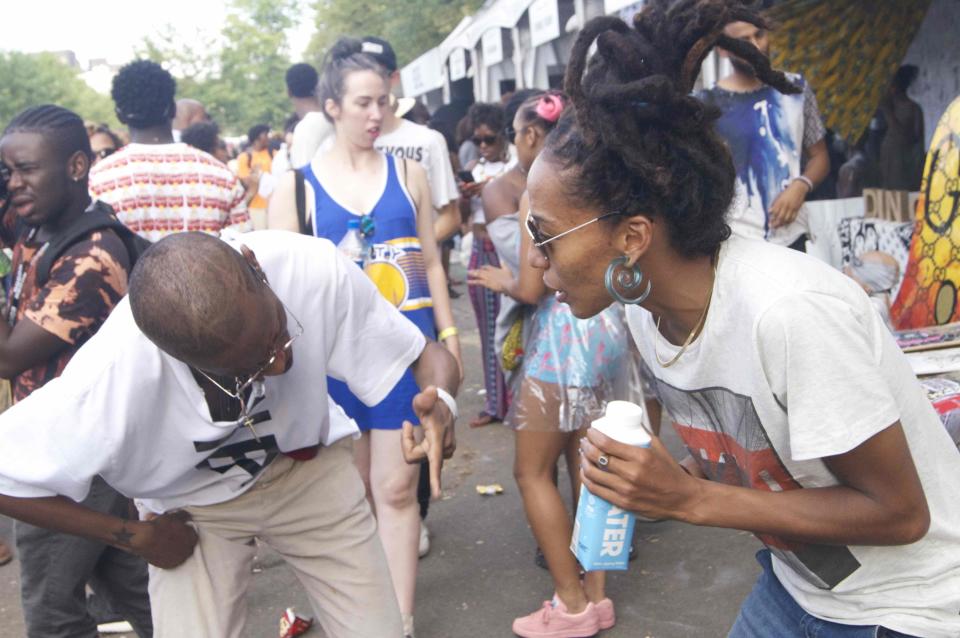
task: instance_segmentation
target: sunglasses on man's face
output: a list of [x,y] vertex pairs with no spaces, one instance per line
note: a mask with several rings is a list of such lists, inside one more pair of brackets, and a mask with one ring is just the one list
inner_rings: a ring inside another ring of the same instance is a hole
[[490,135],[488,136],[474,136],[472,139],[473,143],[478,147],[483,145],[492,146],[496,144],[498,140],[498,136],[494,135]]
[[101,160],[111,155],[116,152],[117,148],[104,148],[97,151],[93,153],[96,158]]

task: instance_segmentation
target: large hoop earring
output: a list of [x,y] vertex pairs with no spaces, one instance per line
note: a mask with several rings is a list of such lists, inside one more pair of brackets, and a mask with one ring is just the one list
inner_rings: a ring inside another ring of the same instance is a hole
[[650,295],[652,287],[652,281],[648,280],[646,287],[638,296],[630,298],[626,296],[618,290],[617,286],[621,287],[628,295],[641,288],[643,281],[643,272],[636,263],[630,267],[625,266],[628,260],[624,255],[612,260],[605,271],[605,286],[609,294],[618,302],[629,305],[636,305],[641,303]]

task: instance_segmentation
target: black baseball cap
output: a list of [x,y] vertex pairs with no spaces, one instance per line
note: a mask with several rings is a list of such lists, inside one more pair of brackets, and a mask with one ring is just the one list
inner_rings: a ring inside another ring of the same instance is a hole
[[386,40],[373,36],[366,36],[361,39],[362,47],[362,52],[367,54],[377,60],[377,62],[386,68],[388,72],[392,73],[398,70],[397,57],[392,47]]

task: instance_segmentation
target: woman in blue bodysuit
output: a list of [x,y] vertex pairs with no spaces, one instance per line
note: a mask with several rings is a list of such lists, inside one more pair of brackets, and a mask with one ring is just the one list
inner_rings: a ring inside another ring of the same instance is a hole
[[[372,57],[364,53],[360,41],[343,38],[329,52],[317,92],[335,132],[333,145],[317,154],[304,169],[306,226],[316,235],[338,244],[348,232],[348,221],[358,220],[367,248],[363,268],[384,295],[430,339],[439,339],[460,361],[460,351],[446,283],[433,230],[432,202],[425,172],[417,162],[393,158],[373,148],[390,100],[386,72]],[[413,613],[420,521],[416,493],[419,466],[405,464],[401,454],[401,424],[405,421],[418,424],[411,404],[419,389],[408,372],[383,402],[370,408],[362,403],[340,380],[328,379],[329,395],[356,421],[364,435],[355,445],[356,461],[378,519],[378,528],[404,620],[405,635],[413,636]],[[293,225],[278,222],[272,211],[271,227]]]

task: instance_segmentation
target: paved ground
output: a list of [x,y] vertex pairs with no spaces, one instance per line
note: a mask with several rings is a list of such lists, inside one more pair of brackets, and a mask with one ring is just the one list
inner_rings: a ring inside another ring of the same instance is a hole
[[[444,468],[445,499],[432,505],[428,521],[433,534],[433,550],[420,564],[416,621],[418,638],[496,638],[510,636],[511,619],[536,609],[552,592],[548,573],[533,565],[534,545],[512,477],[513,435],[501,425],[472,430],[462,424],[459,430],[457,457]],[[618,625],[603,634],[604,638],[696,638],[724,636],[759,570],[752,557],[760,545],[751,535],[741,532],[698,528],[672,522],[638,524],[637,541],[639,556],[628,572],[612,574],[608,590],[616,605]],[[279,615],[287,605],[306,611],[310,607],[292,572],[273,554],[265,549],[258,563],[263,570],[255,575],[249,597],[248,637],[257,638],[276,636]],[[479,344],[466,294],[455,302],[459,325],[468,328],[463,331],[467,380],[460,402],[463,415],[472,415],[480,409]],[[0,638],[19,638],[24,635],[18,597],[16,563],[0,568]],[[506,488],[502,496],[482,497],[475,493],[475,485],[499,482]],[[678,454],[680,444],[669,428],[664,428],[664,440]],[[0,521],[0,537],[8,537],[9,525]],[[322,631],[312,630],[307,637],[322,638]]]

